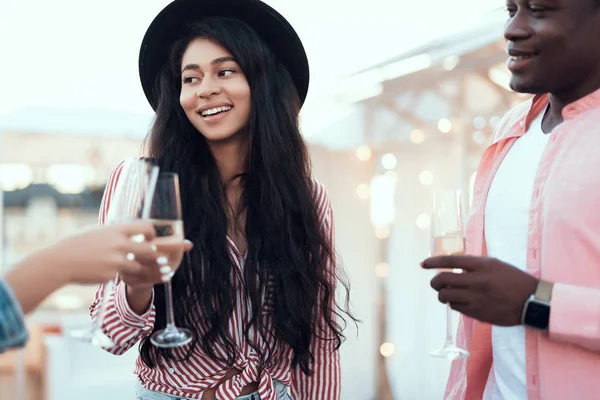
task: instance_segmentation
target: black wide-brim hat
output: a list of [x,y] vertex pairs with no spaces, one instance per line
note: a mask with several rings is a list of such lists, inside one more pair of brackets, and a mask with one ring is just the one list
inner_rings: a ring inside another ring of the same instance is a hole
[[307,95],[309,83],[309,71],[308,60],[302,42],[293,28],[287,20],[275,10],[260,0],[175,0],[163,9],[155,18],[147,30],[142,42],[139,58],[139,73],[144,92],[152,108],[156,110],[158,103],[155,88],[160,71],[169,60],[171,46],[188,32],[185,31],[189,25],[204,18],[219,16],[239,19],[249,25],[267,45],[289,72],[296,87],[302,105]]

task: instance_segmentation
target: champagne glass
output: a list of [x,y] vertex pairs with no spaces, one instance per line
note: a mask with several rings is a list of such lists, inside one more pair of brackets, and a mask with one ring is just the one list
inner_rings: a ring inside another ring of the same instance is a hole
[[[149,214],[150,204],[158,176],[159,168],[149,161],[142,159],[132,159],[124,162],[118,176],[116,186],[110,198],[110,202],[104,225],[110,225],[127,222],[137,219],[146,219]],[[96,316],[93,320],[91,327],[86,329],[70,331],[70,336],[80,341],[103,347],[111,347],[115,344],[103,333],[102,324],[110,291],[114,289],[114,279],[101,285],[102,297]],[[135,235],[130,239],[141,244],[145,239],[143,235]],[[134,254],[128,254],[127,258],[133,258]]]
[[[433,213],[431,234],[432,238],[431,251],[432,256],[459,254],[463,254],[465,250],[465,244],[463,222],[462,192],[459,190],[438,190],[434,192],[433,203]],[[452,310],[449,304],[447,305],[446,330],[446,341],[441,348],[430,353],[431,356],[445,358],[452,360],[457,359],[469,357],[469,352],[456,346],[453,336],[452,327]],[[441,269],[437,272],[451,272],[458,273],[462,272],[461,270],[445,269]]]
[[176,327],[174,319],[171,278],[182,261],[184,253],[184,230],[182,217],[178,174],[173,173],[161,173],[158,178],[155,191],[150,209],[149,217],[155,228],[156,234],[153,244],[157,247],[157,251],[166,256],[168,262],[161,268],[165,289],[166,313],[166,327],[156,332],[151,336],[150,340],[153,345],[163,348],[170,348],[183,346],[191,342],[192,334],[188,329]]

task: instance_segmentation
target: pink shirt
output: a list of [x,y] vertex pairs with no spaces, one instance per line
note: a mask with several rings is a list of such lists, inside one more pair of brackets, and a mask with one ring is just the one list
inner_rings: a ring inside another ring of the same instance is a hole
[[[242,388],[253,382],[258,382],[260,399],[275,400],[277,396],[273,381],[277,380],[291,387],[292,396],[296,400],[339,400],[341,387],[339,351],[333,348],[334,340],[323,341],[314,336],[311,348],[315,361],[311,366],[313,373],[310,377],[301,372],[299,368],[291,369],[292,349],[286,346],[284,359],[270,362],[264,370],[258,369],[261,362],[258,354],[245,339],[244,330],[247,316],[244,310],[247,306],[242,300],[238,300],[228,328],[237,348],[237,356],[233,366],[242,372],[218,385],[228,371],[226,364],[205,355],[199,343],[187,361],[160,359],[160,365],[153,369],[148,368],[138,356],[135,372],[143,386],[147,389],[190,399],[201,399],[204,391],[217,386],[216,397],[223,400],[232,400],[239,396]],[[106,350],[117,355],[122,354],[151,333],[154,326],[156,313],[154,305],[144,314],[140,316],[130,309],[126,299],[125,283],[117,277],[115,290],[109,295],[103,327],[115,346]],[[314,179],[313,184],[313,195],[318,211],[319,220],[331,243],[335,242],[334,235],[333,212],[325,188]],[[107,184],[100,212],[100,223],[104,224],[113,194],[122,169],[122,162],[112,173]],[[237,279],[243,276],[245,258],[238,250],[232,240],[228,238],[229,254],[239,274],[234,274]],[[97,314],[103,292],[101,285],[89,310],[93,319]],[[262,316],[267,327],[272,326],[272,317],[269,311],[273,304],[266,299]],[[242,282],[235,279],[233,290],[239,291],[238,299],[243,298]],[[272,348],[271,344],[266,342],[270,337],[259,340],[260,335],[256,333],[257,342],[265,348]],[[188,347],[173,350],[180,360],[184,357]],[[215,351],[223,356],[227,355],[225,347],[215,343]],[[209,327],[197,326],[198,333],[204,332]],[[196,312],[202,312],[199,306]]]
[[[539,165],[534,185],[530,209],[527,260],[527,273],[555,283],[552,296],[549,332],[544,333],[526,329],[526,359],[528,400],[600,399],[600,89],[563,109],[564,122],[553,130]],[[492,142],[483,155],[475,182],[471,213],[466,228],[467,253],[478,256],[486,254],[484,232],[485,204],[491,183],[500,164],[514,142],[526,132],[530,123],[548,104],[548,95],[540,95],[516,107],[505,116],[496,128]],[[462,316],[457,335],[458,345],[471,351],[470,358],[453,362],[445,399],[481,399],[488,379],[493,379],[492,368],[491,326]]]

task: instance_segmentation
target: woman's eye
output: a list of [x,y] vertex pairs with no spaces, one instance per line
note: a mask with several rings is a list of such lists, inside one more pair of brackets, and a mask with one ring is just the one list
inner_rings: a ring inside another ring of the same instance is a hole
[[219,72],[219,76],[228,76],[236,72],[234,71],[236,70],[229,69],[227,70],[223,70]]

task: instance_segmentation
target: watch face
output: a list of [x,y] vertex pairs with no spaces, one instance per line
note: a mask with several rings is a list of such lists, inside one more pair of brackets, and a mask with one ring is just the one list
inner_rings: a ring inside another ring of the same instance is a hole
[[538,329],[544,330],[548,329],[550,312],[550,308],[548,304],[541,303],[536,301],[530,301],[527,306],[527,309],[524,320],[524,324],[531,327]]

